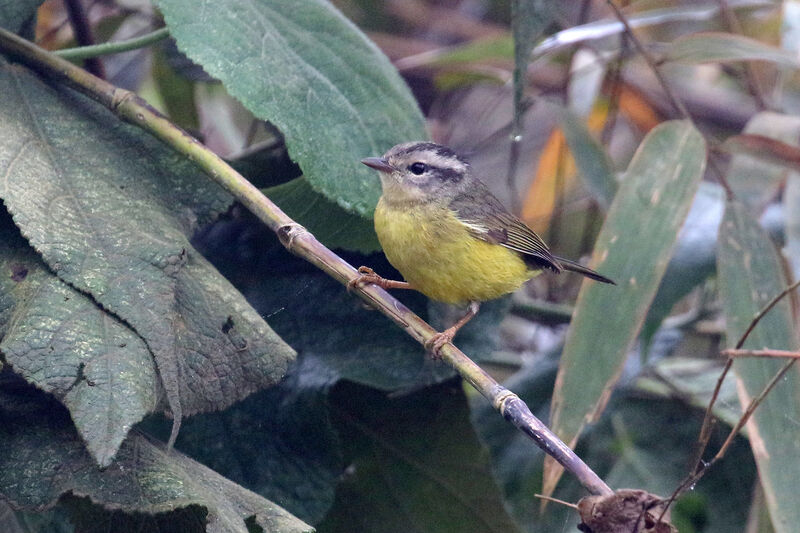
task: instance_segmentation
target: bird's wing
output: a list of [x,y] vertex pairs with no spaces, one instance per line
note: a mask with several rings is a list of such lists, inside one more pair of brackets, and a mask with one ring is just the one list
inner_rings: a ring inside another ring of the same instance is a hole
[[455,197],[450,203],[450,207],[461,222],[465,224],[473,235],[481,240],[500,245],[524,254],[526,261],[538,268],[547,268],[560,273],[564,268],[550,252],[547,246],[539,236],[514,215],[508,212],[501,203],[482,183],[478,182],[468,190]]

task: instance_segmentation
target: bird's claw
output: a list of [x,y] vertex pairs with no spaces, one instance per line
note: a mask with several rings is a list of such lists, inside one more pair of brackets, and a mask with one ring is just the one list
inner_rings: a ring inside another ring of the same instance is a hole
[[425,342],[424,346],[426,350],[430,355],[433,360],[441,360],[442,358],[439,352],[444,345],[452,342],[456,332],[449,329],[442,332],[437,333]]
[[364,266],[360,266],[358,269],[358,277],[348,282],[346,287],[348,292],[352,292],[353,289],[358,288],[365,284],[370,283],[380,285],[384,278],[375,273],[371,268]]

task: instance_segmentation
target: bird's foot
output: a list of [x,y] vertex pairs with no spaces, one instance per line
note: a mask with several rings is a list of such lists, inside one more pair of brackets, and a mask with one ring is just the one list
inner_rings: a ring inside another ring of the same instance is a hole
[[382,277],[375,273],[373,269],[365,266],[360,266],[358,269],[358,277],[352,280],[347,283],[347,291],[350,292],[356,288],[360,288],[362,285],[370,283],[380,285],[380,282],[385,280]]
[[451,343],[458,329],[459,328],[451,327],[444,331],[437,333],[424,343],[424,347],[433,360],[441,360],[442,358],[439,352],[444,345]]
[[442,347],[452,341],[458,331],[477,314],[479,307],[479,303],[475,301],[470,303],[467,311],[454,325],[442,332],[437,333],[428,340],[424,345],[427,351],[435,361],[442,359],[439,353]]
[[365,284],[373,284],[385,289],[407,289],[411,288],[407,282],[386,279],[375,273],[373,269],[365,266],[360,266],[358,269],[358,277],[348,282],[347,287],[348,292],[360,287]]

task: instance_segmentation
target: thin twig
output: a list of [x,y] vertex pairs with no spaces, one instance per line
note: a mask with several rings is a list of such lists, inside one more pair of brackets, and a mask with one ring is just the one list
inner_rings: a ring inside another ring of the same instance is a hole
[[614,12],[616,17],[625,28],[625,32],[638,52],[646,62],[658,80],[671,104],[682,117],[691,121],[691,117],[688,111],[684,105],[675,95],[657,65],[655,61],[646,50],[641,42],[634,33],[627,19],[618,6],[611,0],[607,0],[607,3]]
[[697,449],[694,460],[689,464],[698,465],[702,464],[702,458],[709,443],[716,420],[713,414],[713,407],[717,400],[723,384],[733,364],[733,359],[728,358],[715,386],[713,393],[705,412],[703,422],[699,433]]
[[736,435],[737,435],[749,420],[756,409],[762,402],[767,395],[795,363],[797,359],[791,359],[781,368],[764,388],[760,394],[752,400],[743,414],[738,423],[734,426],[720,449],[714,457],[708,464],[706,469],[724,456]]
[[[745,60],[744,64],[745,80],[749,90],[760,111],[768,108],[767,102],[760,84],[753,68],[753,63]],[[735,34],[743,34],[742,27],[735,13],[730,7],[727,0],[718,0],[722,17],[728,31]]]
[[764,358],[789,358],[796,359],[800,358],[800,351],[793,351],[769,349],[754,350],[738,349],[728,349],[721,352],[722,355],[732,358],[743,358],[747,357]]
[[794,364],[797,360],[792,358],[782,367],[764,388],[759,395],[752,400],[739,420],[731,430],[726,439],[715,456],[708,462],[699,463],[693,474],[691,474],[683,481],[666,502],[664,511],[661,516],[663,517],[666,511],[677,498],[679,496],[688,489],[696,484],[714,464],[724,457],[735,438],[750,419],[757,408],[762,402],[768,394]]
[[110,42],[94,45],[62,49],[53,52],[62,58],[75,61],[105,55],[115,54],[146,47],[168,37],[169,33],[168,28],[164,27],[151,32],[128,40],[114,42]]
[[512,302],[512,306],[510,312],[515,315],[532,321],[548,325],[555,325],[566,324],[570,322],[574,311],[574,307],[567,304],[560,304],[544,300],[529,298],[515,298]]
[[[695,460],[691,464],[696,465],[695,470],[678,486],[669,499],[665,508],[666,510],[676,498],[700,479],[711,465],[723,457],[734,437],[738,433],[767,394],[794,363],[796,359],[789,360],[750,404],[734,427],[720,450],[710,462],[704,464],[702,457],[709,443],[714,420],[712,411],[723,382],[733,364],[733,357],[729,356],[718,380],[711,399],[706,409],[698,440],[698,449]],[[755,314],[751,322],[736,344],[734,350],[739,351],[761,319],[783,299],[800,285],[800,279],[788,286],[763,307],[759,312]]]
[[[359,278],[356,269],[319,242],[310,232],[289,217],[248,181],[190,135],[170,122],[142,99],[130,91],[117,88],[64,60],[7,31],[0,29],[0,49],[52,80],[64,83],[104,105],[122,119],[140,127],[194,162],[213,180],[223,187],[273,231],[288,250],[313,264],[344,285]],[[517,395],[500,385],[454,345],[448,342],[439,352],[442,359],[456,369],[462,377],[491,402],[495,409],[574,475],[591,494],[613,494],[612,490],[565,444],[545,425],[533,415],[528,407]],[[372,284],[353,287],[353,293],[388,317],[419,343],[425,344],[437,333],[431,326],[384,290]]]
[[[89,46],[94,45],[94,40],[89,22],[86,13],[80,0],[65,0],[64,2],[77,43],[81,46]],[[87,70],[96,76],[103,79],[105,78],[105,70],[102,62],[98,58],[87,58],[84,64]]]
[[607,119],[604,124],[600,137],[600,141],[603,146],[609,146],[611,137],[617,122],[620,106],[620,100],[623,82],[622,75],[623,63],[628,47],[626,35],[623,32],[620,36],[620,52],[614,60],[610,69],[607,81],[610,91],[608,98],[609,103],[607,113]]
[[750,324],[735,346],[735,349],[741,349],[747,338],[763,317],[782,299],[794,290],[800,286],[800,279],[787,287],[775,297],[756,314]]
[[[703,423],[701,427],[697,460],[694,464],[699,464],[709,440],[711,431],[710,425],[713,418],[712,410],[717,398],[723,382],[732,365],[733,360],[729,358],[718,380],[713,394],[705,413]],[[800,285],[800,279],[798,281],[788,286],[763,307],[755,316],[734,347],[735,351],[741,349],[743,345],[756,326],[765,315],[783,298]]]
[[556,503],[573,509],[578,510],[578,505],[570,502],[536,493],[533,497],[547,501]]
[[[674,93],[672,89],[663,75],[656,62],[648,52],[633,31],[627,19],[620,9],[612,0],[606,0],[620,22],[624,26],[626,35],[627,34],[637,51],[643,58],[654,74],[671,104],[681,117],[689,121],[694,125],[694,121],[683,103]],[[709,160],[709,166],[715,173],[720,184],[726,192],[728,199],[734,198],[733,192],[724,175],[712,160]]]

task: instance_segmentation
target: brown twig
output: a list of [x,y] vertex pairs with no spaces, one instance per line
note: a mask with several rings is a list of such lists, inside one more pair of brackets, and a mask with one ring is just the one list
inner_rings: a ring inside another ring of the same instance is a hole
[[[64,4],[67,11],[76,40],[79,46],[91,46],[95,44],[91,28],[86,13],[80,0],[64,0]],[[84,64],[87,70],[99,78],[105,79],[105,70],[102,61],[96,57],[85,58]]]
[[627,19],[618,6],[611,0],[607,0],[607,3],[614,12],[616,17],[625,28],[625,32],[638,52],[646,62],[656,77],[670,102],[674,108],[682,117],[691,121],[691,117],[681,100],[676,97],[657,65],[655,61],[645,48],[633,31]]
[[[641,55],[654,74],[671,104],[681,117],[693,123],[694,121],[682,101],[675,95],[652,56],[647,51],[634,32],[622,11],[612,0],[606,0],[608,4],[614,12],[617,18],[624,27],[626,33],[639,54]],[[726,196],[731,200],[734,196],[733,192],[724,175],[712,160],[709,160],[709,166],[715,173],[720,184],[726,192]]]
[[[697,482],[702,477],[709,467],[723,457],[733,439],[738,433],[767,394],[797,360],[793,358],[788,361],[766,386],[760,394],[752,400],[740,419],[731,431],[723,445],[711,461],[706,463],[702,461],[702,457],[709,443],[714,422],[713,407],[718,397],[723,382],[732,366],[734,358],[729,355],[706,410],[698,439],[698,450],[692,464],[696,465],[695,470],[678,487],[669,498],[666,508],[682,493]],[[800,285],[800,279],[788,286],[763,307],[753,318],[751,322],[736,344],[733,350],[739,352],[749,336],[760,321],[778,303]]]
[[666,503],[664,513],[679,496],[688,489],[693,486],[704,476],[708,469],[725,456],[734,439],[750,419],[757,408],[775,386],[795,363],[798,359],[790,359],[773,377],[757,397],[753,398],[737,423],[733,427],[717,453],[710,461],[699,463],[694,473],[689,475],[672,494]]
[[575,510],[578,510],[578,505],[576,504],[552,497],[536,493],[533,497],[547,501],[556,503],[564,506],[569,507]]
[[720,449],[711,461],[707,464],[706,469],[723,457],[735,437],[741,430],[749,420],[756,409],[762,402],[767,395],[782,378],[797,360],[791,359],[781,368],[764,388],[760,394],[752,400],[743,414],[738,423],[734,426]]
[[[7,31],[0,29],[0,50],[13,57],[50,79],[67,85],[99,102],[122,119],[143,129],[197,164],[210,178],[223,187],[273,231],[288,250],[313,264],[344,285],[358,278],[356,269],[319,242],[310,232],[289,217],[248,181],[229,166],[218,156],[171,122],[134,93],[118,88],[62,59]],[[594,494],[610,494],[614,492],[584,462],[545,425],[533,415],[528,407],[517,395],[500,385],[454,345],[448,342],[439,352],[442,359],[456,369],[462,377],[491,402],[504,417],[531,438],[537,445],[571,472],[588,491]],[[373,285],[354,288],[352,292],[393,321],[415,340],[424,344],[437,333],[432,327],[384,290]]]
[[764,358],[789,358],[796,359],[800,358],[800,351],[793,351],[769,349],[754,350],[738,349],[728,349],[721,352],[722,355],[732,358],[743,358],[747,357]]
[[794,290],[800,286],[800,279],[787,287],[775,297],[756,314],[747,329],[737,343],[735,349],[741,349],[747,338],[763,317],[782,299]]
[[[744,62],[745,79],[748,89],[760,111],[768,108],[767,102],[751,62]],[[728,31],[739,35],[743,34],[741,23],[735,13],[730,7],[727,0],[718,0],[722,17]]]
[[[710,401],[705,413],[698,440],[698,451],[696,455],[696,460],[691,464],[700,464],[704,452],[710,439],[711,431],[714,418],[712,412],[713,407],[718,397],[723,382],[731,368],[733,363],[733,359],[729,357],[719,377]],[[761,319],[783,298],[800,285],[800,279],[798,281],[790,285],[775,297],[756,314],[746,330],[735,345],[734,350],[740,350],[744,343]]]

